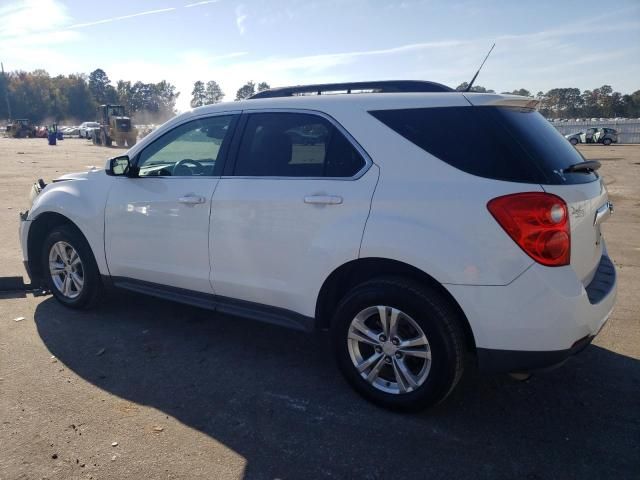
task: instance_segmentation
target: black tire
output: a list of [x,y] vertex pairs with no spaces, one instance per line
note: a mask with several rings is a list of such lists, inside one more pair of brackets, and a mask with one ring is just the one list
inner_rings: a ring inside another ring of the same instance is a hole
[[[465,356],[465,342],[458,311],[454,308],[446,297],[434,287],[419,284],[407,279],[395,277],[380,277],[361,284],[352,289],[339,304],[331,325],[332,344],[339,369],[353,388],[365,398],[376,404],[389,409],[405,411],[416,411],[432,406],[444,400],[456,386],[463,373]],[[384,305],[399,309],[413,318],[423,331],[428,340],[431,353],[431,368],[424,382],[414,390],[408,393],[387,393],[375,387],[360,375],[351,359],[347,339],[351,322],[357,314],[365,308],[377,305]]]
[[574,145],[574,146],[578,144],[578,140],[575,138],[571,138],[570,141],[571,144]]
[[[65,306],[76,309],[87,309],[96,305],[102,297],[103,289],[100,273],[90,246],[82,234],[74,227],[67,225],[55,226],[45,239],[41,255],[43,274],[47,288],[52,292],[53,296]],[[61,241],[65,242],[74,248],[78,254],[82,263],[84,284],[79,295],[73,299],[65,297],[61,291],[57,288],[49,271],[49,254],[53,245]]]
[[612,143],[611,139],[607,138],[605,138],[602,143],[606,146],[612,145],[610,144]]

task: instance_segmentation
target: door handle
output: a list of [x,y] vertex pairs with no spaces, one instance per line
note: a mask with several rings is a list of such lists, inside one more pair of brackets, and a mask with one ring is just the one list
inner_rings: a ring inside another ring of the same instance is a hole
[[304,202],[308,204],[333,205],[342,204],[343,200],[342,196],[328,195],[312,195],[304,197]]
[[594,226],[600,224],[612,214],[614,209],[612,203],[608,201],[597,209],[594,219]]
[[184,196],[183,196],[178,199],[178,202],[189,205],[204,204],[206,201],[205,197],[199,196],[192,194],[188,194]]

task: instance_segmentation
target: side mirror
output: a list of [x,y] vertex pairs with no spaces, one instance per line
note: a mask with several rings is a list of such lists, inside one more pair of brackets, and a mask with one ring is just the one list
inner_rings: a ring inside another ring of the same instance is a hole
[[115,157],[110,159],[106,170],[106,174],[112,176],[128,176],[131,171],[131,166],[129,157],[127,155]]

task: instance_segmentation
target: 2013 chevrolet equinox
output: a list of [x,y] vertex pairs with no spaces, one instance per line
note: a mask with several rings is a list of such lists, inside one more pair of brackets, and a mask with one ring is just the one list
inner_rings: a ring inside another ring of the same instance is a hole
[[94,306],[106,286],[114,286],[299,329],[330,328],[337,364],[349,383],[370,401],[395,409],[419,409],[443,400],[460,380],[467,355],[475,357],[482,370],[521,373],[557,364],[586,346],[610,316],[616,294],[616,275],[599,228],[613,210],[595,162],[588,162],[537,112],[535,100],[507,95],[462,93],[436,83],[403,81],[285,88],[263,92],[246,101],[197,108],[172,119],[121,156],[109,160],[105,169],[66,175],[51,184],[35,184],[31,209],[22,216],[20,234],[24,260],[33,280],[49,289],[60,302],[75,309]]

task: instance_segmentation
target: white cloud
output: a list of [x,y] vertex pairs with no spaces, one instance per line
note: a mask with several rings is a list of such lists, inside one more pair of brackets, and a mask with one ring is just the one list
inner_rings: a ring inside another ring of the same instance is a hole
[[246,6],[243,4],[241,4],[236,7],[235,11],[236,17],[236,24],[239,32],[242,36],[246,30],[245,24],[248,16]]
[[205,1],[200,1],[198,2],[185,5],[184,4],[184,8],[190,8],[198,6],[208,5],[209,4],[217,3],[221,0],[203,0]]
[[66,7],[55,0],[26,0],[22,2],[16,2],[0,7],[0,39],[26,37],[31,34],[59,28],[66,24],[70,19],[66,12]]

